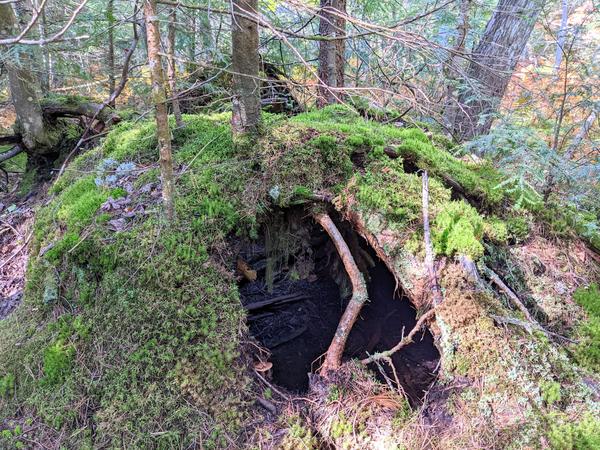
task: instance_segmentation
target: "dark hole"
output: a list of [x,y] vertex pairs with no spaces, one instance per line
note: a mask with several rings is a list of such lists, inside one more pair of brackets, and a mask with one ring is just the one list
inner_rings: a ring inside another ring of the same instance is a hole
[[[308,373],[318,368],[319,358],[326,352],[351,293],[346,273],[331,241],[324,231],[309,219],[300,219],[306,242],[285,258],[274,272],[271,290],[266,279],[267,253],[267,238],[243,245],[239,255],[258,274],[255,281],[241,281],[240,288],[242,302],[248,309],[248,323],[250,331],[260,343],[271,351],[272,377],[274,382],[292,391],[301,393],[308,389]],[[407,298],[397,291],[393,276],[364,240],[356,235],[347,223],[337,223],[360,268],[366,272],[370,300],[365,306],[348,339],[345,358],[365,358],[367,354],[390,349],[401,339],[403,328],[407,334],[416,322],[416,312]],[[435,378],[439,356],[430,332],[426,330],[417,336],[415,342],[393,356],[392,360],[400,383],[413,404],[418,404]],[[384,363],[380,366],[393,383],[393,371]],[[310,271],[299,270],[297,265],[309,263]],[[383,380],[383,376],[374,364],[372,370]],[[264,230],[263,235],[272,237],[272,230]],[[290,213],[282,213],[288,221]]]

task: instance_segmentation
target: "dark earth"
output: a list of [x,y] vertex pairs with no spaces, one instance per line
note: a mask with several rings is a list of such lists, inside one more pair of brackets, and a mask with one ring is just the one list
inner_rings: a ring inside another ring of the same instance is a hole
[[[308,373],[316,371],[320,364],[320,357],[326,352],[348,300],[348,294],[343,299],[332,272],[342,266],[327,235],[315,224],[304,224],[309,228],[312,244],[313,271],[306,279],[294,279],[290,268],[294,266],[294,255],[290,256],[288,263],[274,276],[272,289],[270,293],[265,280],[265,242],[256,242],[246,245],[239,254],[257,273],[257,279],[253,281],[244,280],[239,287],[243,305],[252,305],[269,300],[280,299],[279,303],[251,310],[248,314],[248,324],[251,333],[262,345],[271,351],[272,377],[275,383],[293,392],[302,393],[308,389]],[[374,265],[368,269],[369,302],[363,307],[360,318],[354,326],[347,342],[345,356],[349,358],[363,358],[372,353],[389,349],[400,341],[403,331],[406,335],[416,324],[416,312],[409,300],[398,291],[393,276],[364,240],[358,238],[359,245],[370,255]],[[415,342],[394,355],[392,359],[400,384],[412,404],[419,404],[434,380],[440,356],[429,331],[425,330],[417,335]],[[395,379],[391,368],[384,362],[381,367],[391,382]],[[373,364],[371,368],[380,379],[385,380],[379,368]],[[346,224],[339,224],[346,236],[351,231]]]

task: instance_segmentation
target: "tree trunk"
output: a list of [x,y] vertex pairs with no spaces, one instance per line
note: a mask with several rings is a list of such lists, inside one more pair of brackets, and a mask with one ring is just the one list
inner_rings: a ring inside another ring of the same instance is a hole
[[[40,77],[41,90],[43,94],[50,92],[51,86],[51,62],[48,44],[40,44],[40,48],[42,55],[42,60],[43,66]],[[45,10],[44,8],[40,13],[40,17],[38,20],[38,29],[41,40],[45,39],[47,34],[46,31],[47,26]],[[35,2],[37,8],[39,8],[39,0]]]
[[337,86],[336,79],[337,75],[336,64],[336,46],[335,41],[330,39],[334,37],[337,20],[331,12],[333,8],[335,0],[321,0],[319,16],[319,35],[326,39],[319,41],[318,70],[319,83],[318,90],[317,106],[322,107],[336,102],[336,98],[335,93],[329,88]]
[[497,7],[487,24],[483,37],[471,56],[472,60],[469,65],[465,88],[459,99],[460,107],[454,123],[454,131],[456,136],[464,140],[470,139],[477,135],[487,133],[492,125],[493,117],[504,95],[513,72],[522,54],[543,5],[543,0],[499,0]]
[[[20,136],[26,149],[30,151],[39,147],[44,147],[48,144],[43,115],[38,95],[39,87],[30,70],[32,63],[30,55],[19,46],[15,46],[12,57],[5,59],[4,63],[8,74],[10,91],[16,114],[15,133]],[[0,4],[0,35],[8,37],[18,34],[18,23],[11,4]]]
[[158,143],[159,147],[162,185],[162,196],[167,219],[172,220],[174,216],[174,208],[173,201],[174,191],[173,168],[170,133],[166,103],[167,99],[161,58],[159,20],[157,12],[157,0],[144,0],[144,7],[148,55],[148,61],[150,69],[152,82],[152,100],[155,105]]
[[[114,9],[114,0],[108,0],[106,15],[108,27],[108,47],[107,58],[108,72],[109,94],[109,98],[113,94],[116,88],[115,62],[114,41],[114,28],[115,24]],[[113,101],[109,106],[114,108],[115,105]]]
[[557,34],[557,42],[555,54],[554,73],[555,77],[559,76],[558,75],[559,71],[563,57],[564,47],[566,39],[566,34],[568,22],[568,0],[562,0],[561,9],[561,21],[560,28]]
[[173,8],[169,17],[168,32],[168,43],[167,47],[168,61],[168,73],[169,85],[173,114],[175,118],[177,128],[181,128],[185,126],[182,117],[176,84],[176,71],[175,52],[176,30],[175,24],[177,19],[176,14],[176,9]]
[[[344,88],[345,84],[345,67],[346,59],[345,61],[346,40],[345,38],[340,38],[346,35],[346,19],[345,19],[347,4],[347,0],[335,0],[335,6],[340,14],[337,18],[336,23],[336,37],[341,39],[335,40],[336,64],[336,88]],[[343,92],[338,92],[338,98],[343,99],[345,95]]]
[[456,34],[456,40],[444,71],[447,79],[446,96],[446,100],[444,110],[444,122],[450,127],[453,125],[458,109],[456,89],[456,85],[460,76],[462,59],[459,57],[465,50],[465,46],[469,28],[469,17],[472,0],[461,0],[459,7],[459,13]]
[[232,129],[234,134],[257,133],[260,122],[260,102],[259,57],[258,49],[259,45],[259,38],[257,22],[248,16],[255,16],[258,12],[258,0],[233,0],[232,35],[232,64],[234,87],[233,100]]

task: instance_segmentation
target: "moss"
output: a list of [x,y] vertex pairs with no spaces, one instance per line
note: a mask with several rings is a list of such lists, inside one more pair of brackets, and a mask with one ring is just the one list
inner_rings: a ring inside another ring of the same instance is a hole
[[553,405],[553,404],[561,401],[561,388],[560,383],[550,380],[545,380],[540,383],[540,389],[543,401],[548,405]]
[[70,371],[74,354],[74,350],[72,346],[59,339],[46,349],[44,355],[43,369],[44,377],[41,381],[48,386],[54,386],[62,384]]
[[583,366],[595,371],[600,370],[600,290],[597,284],[593,284],[588,287],[577,289],[573,295],[573,299],[587,312],[588,319],[583,321],[578,325],[577,332],[580,341],[575,350],[575,355],[578,362]]
[[600,421],[596,418],[588,414],[576,421],[569,421],[564,416],[558,415],[550,416],[550,428],[548,432],[548,440],[552,449],[559,450],[579,450],[600,448]]
[[20,180],[19,185],[18,191],[20,196],[24,196],[28,194],[33,188],[37,179],[37,173],[35,169],[28,169],[23,175]]
[[451,201],[444,204],[439,212],[434,219],[431,232],[433,244],[436,253],[451,256],[455,254],[467,255],[474,259],[476,259],[483,255],[484,249],[481,241],[484,231],[484,222],[482,218],[474,208],[464,202],[458,201]]
[[[158,181],[155,129],[152,121],[120,124],[108,135],[102,146],[75,159],[72,168],[54,184],[52,201],[37,212],[23,305],[0,325],[0,380],[12,380],[12,395],[0,398],[0,422],[25,413],[59,430],[65,448],[82,448],[89,441],[82,429],[95,431],[97,447],[144,448],[184,448],[201,442],[205,449],[224,447],[235,441],[243,426],[251,393],[240,345],[245,332],[245,318],[225,247],[230,236],[253,236],[272,214],[274,204],[285,206],[301,201],[320,191],[341,192],[340,202],[354,196],[357,208],[381,218],[381,224],[401,231],[420,248],[422,185],[411,164],[431,171],[430,210],[436,250],[445,256],[459,253],[480,256],[482,238],[503,241],[506,234],[500,219],[484,219],[467,203],[451,201],[451,190],[444,186],[449,176],[467,189],[474,185],[483,202],[495,205],[504,194],[491,190],[495,174],[471,166],[435,148],[421,130],[392,128],[366,121],[341,105],[282,120],[266,114],[264,135],[252,153],[236,151],[229,129],[229,115],[185,116],[186,128],[173,131],[174,161],[178,169],[175,195],[176,220],[167,227],[159,219],[160,205],[143,192],[127,193],[119,179],[109,188],[97,185],[93,177],[107,158],[148,167],[127,176],[135,189]],[[461,350],[467,354],[471,345],[480,349],[499,340],[499,331],[482,314],[485,295],[449,299],[445,320],[449,326],[468,327],[470,335]],[[107,225],[119,212],[99,210],[105,199],[129,194],[132,208],[143,203],[146,213],[127,219],[127,227],[116,232]],[[501,348],[495,348],[481,361],[468,360],[463,371],[472,376],[500,360]],[[290,442],[318,443],[308,429],[289,433]],[[391,161],[383,151],[387,145],[401,148],[402,157]],[[95,406],[88,415],[78,414],[83,404]],[[352,155],[363,154],[360,167],[353,167]],[[349,430],[343,419],[336,428],[343,434]]]

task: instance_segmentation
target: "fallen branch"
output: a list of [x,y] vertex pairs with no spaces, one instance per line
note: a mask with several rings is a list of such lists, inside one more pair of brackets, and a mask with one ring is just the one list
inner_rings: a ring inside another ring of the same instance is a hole
[[338,369],[341,365],[341,361],[347,339],[350,332],[359,315],[363,305],[368,299],[368,294],[365,280],[363,275],[358,268],[348,246],[331,218],[325,213],[314,214],[315,220],[321,225],[330,237],[333,242],[342,261],[351,283],[353,292],[350,300],[338,324],[337,330],[325,355],[325,360],[320,370],[321,375],[327,376],[328,372]]
[[0,162],[2,162],[12,158],[17,155],[23,152],[23,148],[21,146],[17,145],[10,150],[6,152],[0,154]]
[[423,171],[422,176],[422,198],[423,220],[424,234],[425,250],[426,254],[425,259],[425,264],[428,275],[431,288],[432,297],[434,306],[439,305],[443,299],[440,287],[438,283],[434,263],[434,258],[431,240],[428,207],[429,198],[428,183],[428,175],[427,171]]
[[289,294],[266,300],[258,302],[251,303],[243,306],[249,312],[258,310],[266,308],[266,307],[280,305],[295,302],[309,298],[305,295],[297,294]]
[[500,278],[492,269],[485,267],[484,270],[490,279],[511,301],[523,314],[529,322],[536,323],[535,319],[531,316],[529,312],[523,303],[519,298]]
[[362,364],[367,365],[382,359],[390,358],[393,354],[397,352],[411,343],[414,342],[413,339],[417,332],[419,332],[424,325],[426,321],[430,319],[436,312],[435,308],[432,308],[420,317],[414,327],[407,336],[402,338],[394,347],[389,350],[371,355],[371,356],[360,361]]
[[527,322],[519,320],[514,318],[492,315],[491,317],[498,323],[515,325],[524,328],[527,332],[531,334],[533,330],[537,330],[542,332],[547,335],[552,336],[564,341],[575,344],[579,343],[579,341],[571,339],[556,333],[547,330],[540,325],[536,322]]

